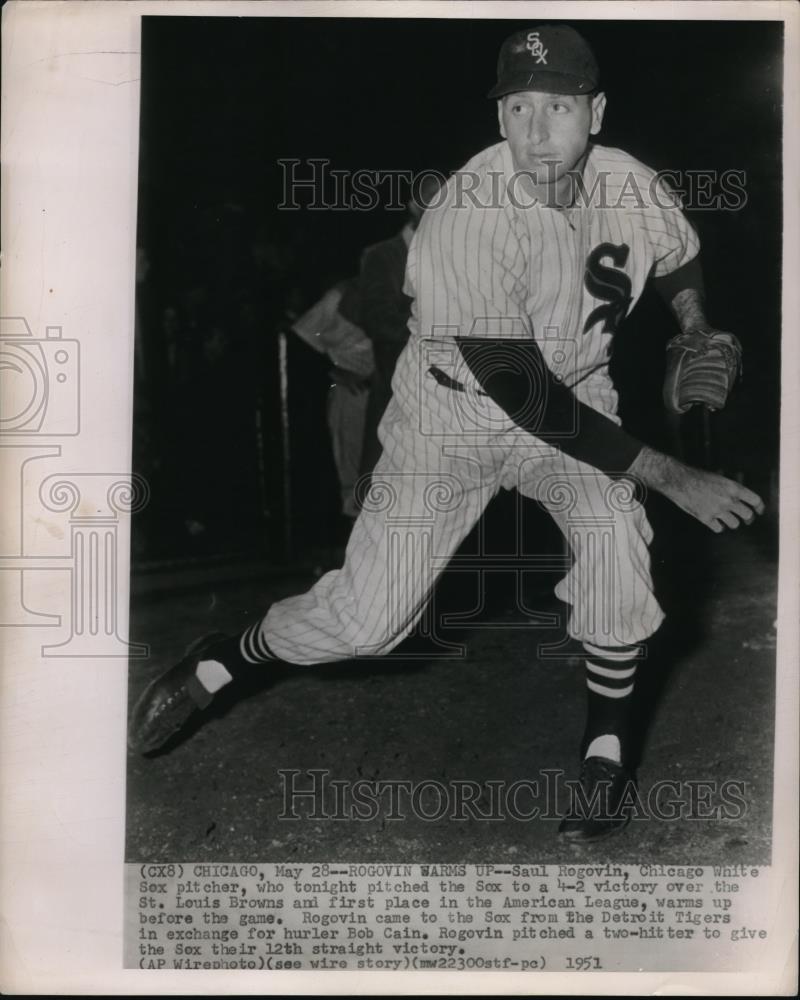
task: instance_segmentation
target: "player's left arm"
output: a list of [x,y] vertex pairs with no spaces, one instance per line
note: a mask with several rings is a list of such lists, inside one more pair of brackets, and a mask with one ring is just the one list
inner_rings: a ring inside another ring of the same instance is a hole
[[699,255],[700,244],[697,232],[683,212],[680,201],[660,178],[654,186],[654,200],[642,214],[644,229],[650,238],[655,257],[654,274],[655,287],[670,307],[682,331],[668,342],[663,397],[667,409],[676,414],[686,412],[692,405],[702,405],[713,411],[723,408],[741,368],[741,345],[733,334],[715,328],[706,317],[703,278]]
[[705,293],[702,268],[698,254],[672,272],[655,277],[654,284],[659,294],[671,309],[683,332],[711,330],[711,326],[706,317],[705,304]]
[[741,369],[741,345],[733,334],[716,328],[707,320],[702,272],[698,255],[672,272],[655,278],[656,288],[670,307],[680,326],[681,332],[667,343],[667,360],[663,394],[666,407],[673,413],[685,413],[692,405],[703,405],[712,411],[721,409],[725,404]]

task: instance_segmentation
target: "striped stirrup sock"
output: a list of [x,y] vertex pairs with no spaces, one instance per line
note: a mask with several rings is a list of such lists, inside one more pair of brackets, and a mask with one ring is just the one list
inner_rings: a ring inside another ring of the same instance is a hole
[[203,659],[198,663],[196,674],[200,682],[209,692],[214,693],[232,681],[252,673],[254,667],[277,659],[260,636],[260,621],[243,633],[223,639],[208,648]]
[[250,627],[241,635],[239,646],[239,654],[246,664],[253,665],[279,659],[272,651],[261,635],[261,620]]
[[581,747],[581,756],[604,756],[621,764],[625,761],[629,747],[634,686],[639,648],[631,645],[607,647],[584,642],[587,695],[587,720]]

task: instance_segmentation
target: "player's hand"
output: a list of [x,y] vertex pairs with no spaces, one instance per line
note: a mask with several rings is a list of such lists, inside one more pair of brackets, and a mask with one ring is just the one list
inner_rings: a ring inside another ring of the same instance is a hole
[[758,495],[742,485],[719,474],[687,466],[675,459],[645,447],[630,468],[630,472],[638,476],[647,485],[671,499],[675,504],[715,532],[721,534],[726,528],[737,529],[742,523],[751,524],[756,516],[764,512],[764,503]]
[[666,493],[676,504],[716,533],[721,533],[727,528],[736,530],[742,523],[751,524],[756,516],[764,513],[764,503],[758,495],[737,482],[715,473],[686,466],[673,491]]

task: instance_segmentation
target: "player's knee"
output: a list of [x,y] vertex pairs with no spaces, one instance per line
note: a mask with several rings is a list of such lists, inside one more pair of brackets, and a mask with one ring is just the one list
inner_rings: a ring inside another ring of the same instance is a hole
[[408,628],[402,618],[385,613],[363,617],[351,616],[341,619],[341,630],[339,638],[352,652],[352,657],[365,656],[381,656],[391,651],[408,634]]

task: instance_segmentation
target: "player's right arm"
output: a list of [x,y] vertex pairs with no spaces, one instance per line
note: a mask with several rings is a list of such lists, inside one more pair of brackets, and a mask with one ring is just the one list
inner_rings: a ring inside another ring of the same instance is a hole
[[690,467],[671,457],[644,445],[628,471],[649,487],[665,495],[685,511],[717,533],[725,529],[738,527],[740,522],[751,523],[756,515],[764,513],[764,504],[758,495],[737,482],[711,472]]
[[522,429],[575,458],[599,469],[612,478],[626,475],[643,444],[602,413],[583,403],[549,368],[534,339],[500,341],[471,337],[456,339],[459,349],[476,381],[497,405]]
[[[530,378],[531,365],[522,366],[523,377],[515,379],[506,365],[474,364],[480,349],[472,336],[458,344],[478,383],[511,418],[528,433],[612,477],[630,476],[664,495],[716,532],[749,521],[764,508],[759,497],[739,484],[712,473],[690,467],[641,443],[603,414],[582,403],[566,385],[557,380],[532,338],[522,341],[541,377]],[[416,307],[422,336],[442,321],[463,333],[482,328],[487,336],[486,350],[492,350],[488,340],[515,321],[528,323],[519,291],[525,276],[522,262],[508,255],[509,234],[502,215],[453,214],[445,212],[426,213],[411,250],[407,289],[417,291]],[[529,406],[525,394],[534,390],[545,393],[539,405]],[[513,339],[503,342],[504,354],[514,343]]]
[[[491,364],[475,363],[484,347],[490,352],[496,345],[468,340],[458,343],[478,382],[497,404],[524,430],[575,458],[602,471],[611,478],[633,478],[664,495],[715,532],[738,527],[740,522],[749,523],[764,510],[762,499],[742,485],[717,474],[693,468],[640,442],[602,414],[580,402],[566,386],[558,382],[546,366],[535,343],[523,342],[526,349],[524,362],[512,376],[507,365],[498,366],[493,374]],[[524,396],[535,383],[545,397],[541,406],[529,406]],[[520,373],[532,373],[531,352],[540,359],[536,364],[545,378],[520,377]],[[503,344],[504,354],[514,342]]]

